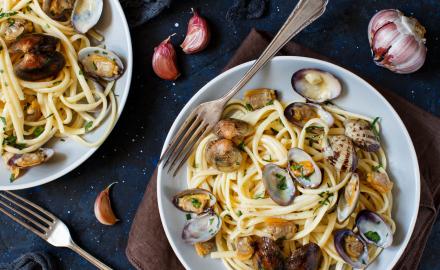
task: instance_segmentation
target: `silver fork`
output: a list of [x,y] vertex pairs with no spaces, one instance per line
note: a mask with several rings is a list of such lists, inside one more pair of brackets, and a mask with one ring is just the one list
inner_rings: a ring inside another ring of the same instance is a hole
[[99,269],[111,270],[112,269],[78,246],[72,239],[68,228],[63,222],[51,213],[45,210],[39,206],[9,191],[0,191],[0,211],[21,225],[56,247],[65,247],[69,248],[77,253],[94,265]]
[[286,21],[277,34],[262,54],[245,74],[224,96],[216,100],[203,103],[199,105],[191,112],[172,139],[160,159],[159,164],[164,161],[163,169],[168,166],[168,174],[175,168],[173,175],[175,177],[178,171],[186,161],[190,155],[193,149],[213,128],[220,119],[224,108],[227,102],[257,73],[269,60],[273,58],[280,49],[298,33],[324,13],[328,0],[300,0]]

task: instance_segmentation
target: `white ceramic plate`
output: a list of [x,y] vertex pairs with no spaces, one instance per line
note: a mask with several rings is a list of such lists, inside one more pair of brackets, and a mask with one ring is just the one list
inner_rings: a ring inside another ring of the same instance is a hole
[[[54,139],[47,144],[53,148],[57,154],[47,163],[30,169],[13,183],[9,182],[10,173],[5,166],[3,161],[0,162],[0,190],[13,190],[33,187],[41,185],[56,179],[68,173],[77,167],[91,156],[98,148],[89,148],[69,139],[64,142]],[[122,77],[116,82],[114,91],[117,96],[117,117],[119,117],[124,107],[129,91],[132,74],[132,62],[133,64],[131,37],[125,16],[118,0],[105,0],[103,14],[97,28],[100,33],[102,33],[105,38],[104,42],[108,49],[115,52],[123,61],[125,65],[125,71]],[[104,133],[106,127],[109,123],[107,119],[101,126],[91,133],[86,136],[86,140],[95,141]]]
[[[392,246],[384,250],[380,256],[367,268],[381,270],[392,269],[404,250],[411,236],[415,223],[418,211],[420,195],[420,182],[419,169],[416,154],[410,137],[403,123],[393,108],[373,87],[356,75],[340,67],[327,62],[309,58],[282,56],[274,59],[249,82],[237,96],[242,96],[245,90],[264,87],[278,90],[281,94],[281,99],[286,102],[304,100],[293,91],[290,83],[292,74],[296,71],[303,68],[319,68],[330,72],[340,78],[343,84],[343,94],[333,102],[345,109],[372,117],[381,116],[381,136],[389,162],[388,171],[395,182],[393,190],[394,204],[392,214],[396,222],[397,229]],[[188,269],[196,270],[200,269],[221,270],[226,269],[220,260],[199,257],[195,252],[193,247],[185,244],[181,238],[181,233],[185,220],[185,214],[176,209],[171,202],[172,196],[181,190],[186,189],[185,168],[174,178],[166,173],[161,166],[158,172],[158,202],[162,223],[171,246],[184,266]],[[194,107],[200,103],[218,98],[233,86],[244,74],[252,62],[248,62],[232,69],[216,77],[202,88],[188,103],[183,109],[175,121],[168,135],[164,145],[168,144],[170,139],[185,118]]]

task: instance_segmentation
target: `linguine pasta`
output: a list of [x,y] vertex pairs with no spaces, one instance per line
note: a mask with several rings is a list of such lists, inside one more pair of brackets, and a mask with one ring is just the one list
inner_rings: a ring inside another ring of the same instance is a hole
[[[229,173],[223,173],[210,166],[206,157],[205,149],[210,140],[215,138],[214,134],[207,136],[197,147],[187,163],[187,188],[200,188],[208,190],[218,199],[213,209],[222,219],[223,223],[215,238],[216,251],[211,252],[210,257],[222,260],[227,269],[256,269],[251,258],[243,260],[237,256],[236,238],[249,236],[271,237],[267,229],[268,222],[279,219],[293,223],[295,229],[288,236],[278,240],[286,257],[299,247],[310,242],[316,243],[322,250],[323,258],[319,269],[351,269],[350,265],[346,264],[335,249],[333,238],[334,231],[343,228],[353,229],[356,215],[363,209],[369,209],[381,215],[390,226],[394,234],[395,226],[391,216],[392,192],[380,193],[363,180],[360,184],[360,197],[358,205],[351,216],[341,224],[337,223],[336,206],[340,190],[346,185],[352,174],[347,172],[338,173],[331,165],[327,163],[321,150],[323,141],[328,135],[344,134],[344,127],[343,123],[345,119],[362,119],[372,122],[371,118],[344,110],[334,105],[323,105],[324,109],[331,113],[335,120],[333,126],[327,126],[325,122],[318,118],[311,119],[301,128],[291,124],[285,117],[283,104],[276,100],[271,104],[254,111],[247,110],[244,102],[240,100],[232,100],[225,109],[223,116],[242,120],[252,125],[255,130],[254,134],[246,138],[241,145],[243,160],[239,170]],[[268,195],[262,180],[263,166],[272,163],[284,168],[287,166],[287,151],[293,147],[298,147],[306,151],[319,166],[323,174],[323,180],[319,187],[312,189],[297,187],[298,192],[293,202],[287,206],[279,206]],[[366,175],[376,169],[385,173],[387,162],[384,151],[381,147],[378,152],[367,152],[357,149],[357,155],[359,159],[357,172],[361,175]],[[369,258],[372,262],[382,249],[369,246]],[[322,129],[320,133],[315,133],[316,128]]]

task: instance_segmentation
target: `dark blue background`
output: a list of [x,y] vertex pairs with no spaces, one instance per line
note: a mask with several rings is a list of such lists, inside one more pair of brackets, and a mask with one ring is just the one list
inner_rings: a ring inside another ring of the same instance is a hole
[[[233,0],[215,0],[193,1],[174,1],[172,6],[157,18],[132,31],[134,55],[134,71],[131,91],[123,114],[112,134],[97,152],[86,162],[74,171],[58,180],[43,186],[20,192],[28,198],[44,206],[57,215],[69,225],[74,237],[80,245],[116,269],[131,269],[124,252],[130,226],[146,185],[156,165],[162,145],[168,130],[180,110],[196,91],[219,73],[252,27],[275,33],[298,1],[271,0],[269,11],[262,19],[228,23],[225,19],[226,10]],[[297,36],[295,40],[325,55],[333,58],[343,65],[355,71],[360,75],[392,90],[409,101],[439,116],[440,112],[440,26],[440,5],[438,0],[412,0],[374,1],[330,0],[327,11],[322,17]],[[413,75],[397,75],[375,65],[371,59],[367,38],[367,26],[370,18],[375,12],[385,8],[397,8],[418,18],[427,29],[428,56],[424,67]],[[197,7],[209,20],[212,30],[212,41],[208,49],[202,53],[191,56],[179,54],[179,64],[183,74],[175,83],[160,80],[152,74],[151,61],[153,47],[170,34],[177,33],[172,41],[177,45],[183,40],[191,7]],[[0,214],[0,262],[7,262],[28,251],[45,250],[56,256],[64,269],[94,269],[87,262],[69,250],[52,247]],[[122,221],[112,228],[98,224],[93,214],[93,205],[96,195],[108,184],[118,180],[112,194],[116,212]],[[440,269],[440,222],[437,222],[423,257],[421,269]]]

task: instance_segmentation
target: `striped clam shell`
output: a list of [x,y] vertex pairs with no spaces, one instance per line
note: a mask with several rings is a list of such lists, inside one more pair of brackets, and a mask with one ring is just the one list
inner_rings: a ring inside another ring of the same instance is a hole
[[328,162],[335,167],[337,171],[344,171],[348,170],[353,172],[357,166],[357,157],[355,149],[353,143],[350,138],[344,135],[336,135],[334,136],[329,136],[325,142],[324,150],[324,154]]
[[344,122],[345,128],[345,135],[352,139],[352,140],[356,146],[368,152],[377,152],[380,148],[380,144],[378,138],[372,129],[371,125],[368,121],[360,119],[355,120],[348,120]]

